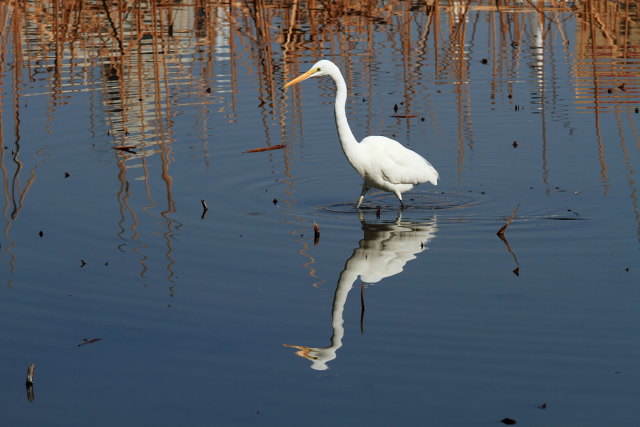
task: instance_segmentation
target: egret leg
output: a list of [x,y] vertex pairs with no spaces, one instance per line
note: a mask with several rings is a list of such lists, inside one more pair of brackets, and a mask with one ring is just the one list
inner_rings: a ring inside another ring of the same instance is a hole
[[369,190],[369,186],[365,183],[364,182],[363,185],[360,197],[356,206],[356,209],[360,208],[360,206],[363,200],[365,195],[368,191]]
[[397,192],[395,192],[395,194],[399,200],[401,209],[405,209],[405,206],[402,199],[401,193]]

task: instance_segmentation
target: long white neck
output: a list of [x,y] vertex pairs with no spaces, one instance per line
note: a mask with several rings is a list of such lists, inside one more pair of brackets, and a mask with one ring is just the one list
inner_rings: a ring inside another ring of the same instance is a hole
[[335,104],[335,118],[340,141],[343,150],[346,156],[349,160],[351,162],[353,151],[357,149],[359,145],[351,130],[347,120],[346,113],[347,85],[339,70],[336,67],[336,72],[331,75],[336,85],[337,90]]

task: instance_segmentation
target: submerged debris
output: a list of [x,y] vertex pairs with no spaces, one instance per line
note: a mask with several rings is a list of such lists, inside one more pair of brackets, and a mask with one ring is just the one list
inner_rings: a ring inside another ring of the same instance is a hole
[[314,246],[317,246],[319,242],[320,236],[320,229],[318,224],[314,221]]
[[102,338],[98,338],[88,339],[84,338],[82,342],[77,345],[79,347],[89,344],[97,342],[102,340]]
[[498,236],[501,237],[505,234],[504,233],[509,226],[514,217],[516,213],[519,208],[519,203],[514,210],[511,215],[507,220],[505,224],[505,225],[502,226],[497,233]]
[[31,363],[28,365],[28,369],[26,379],[26,384],[29,385],[33,384],[34,382],[34,378],[35,364]]
[[203,210],[201,216],[201,220],[203,220],[205,216],[208,209],[207,205],[204,199],[201,199],[201,204],[203,208]]
[[281,144],[277,145],[273,145],[273,146],[257,148],[241,152],[244,153],[250,153],[267,151],[281,149],[285,148],[285,144]]
[[35,396],[33,386],[34,380],[34,376],[35,364],[31,363],[28,367],[27,375],[25,383],[26,385],[27,398],[29,402],[34,402],[35,400]]
[[127,145],[129,146],[114,146],[113,149],[129,153],[134,154],[138,153],[132,149],[136,148],[134,147],[136,146]]

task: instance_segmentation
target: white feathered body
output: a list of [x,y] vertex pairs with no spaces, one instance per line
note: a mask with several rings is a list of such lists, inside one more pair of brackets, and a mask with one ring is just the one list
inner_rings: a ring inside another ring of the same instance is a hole
[[394,140],[383,136],[369,136],[362,140],[354,150],[358,155],[346,155],[349,162],[370,187],[394,193],[403,193],[412,189],[414,185],[427,182],[437,185],[439,174],[435,169],[425,158]]
[[426,182],[436,185],[439,177],[438,173],[432,165],[423,157],[392,139],[381,136],[371,136],[364,139],[360,142],[356,140],[349,126],[346,115],[346,108],[347,88],[343,77],[337,66],[328,60],[321,60],[314,64],[310,70],[285,85],[287,87],[311,77],[327,75],[333,79],[336,85],[335,120],[341,146],[344,153],[349,162],[364,180],[362,192],[356,206],[359,207],[365,195],[369,188],[375,188],[394,193],[403,207],[401,193],[411,190],[414,185]]

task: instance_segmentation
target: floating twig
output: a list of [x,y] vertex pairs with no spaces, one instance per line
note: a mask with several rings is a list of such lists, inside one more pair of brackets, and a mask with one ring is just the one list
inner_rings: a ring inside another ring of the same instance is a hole
[[243,153],[250,153],[267,151],[281,149],[285,148],[285,144],[278,144],[280,145],[275,145],[267,147],[262,147],[241,152]]
[[79,347],[89,344],[97,342],[102,340],[102,338],[98,338],[88,339],[84,338],[82,342],[77,345]]
[[314,246],[317,246],[319,242],[320,236],[320,228],[318,224],[314,221]]
[[129,145],[127,146],[114,146],[113,149],[117,150],[122,151],[133,154],[137,154],[137,152],[133,150],[136,147],[134,146]]
[[208,209],[207,205],[204,199],[201,199],[201,203],[203,208],[203,211],[201,216],[201,220],[203,220],[205,216]]
[[519,204],[518,203],[516,207],[514,210],[511,215],[507,220],[505,224],[506,225],[503,225],[497,233],[498,236],[501,237],[505,234],[504,233],[509,226],[514,217],[516,213],[519,208]]
[[34,382],[34,378],[35,364],[31,363],[28,366],[27,374],[26,379],[26,384],[29,385],[33,384]]
[[25,383],[26,385],[27,398],[29,402],[34,402],[35,400],[35,396],[33,387],[34,379],[35,364],[31,363],[28,367],[26,379]]

